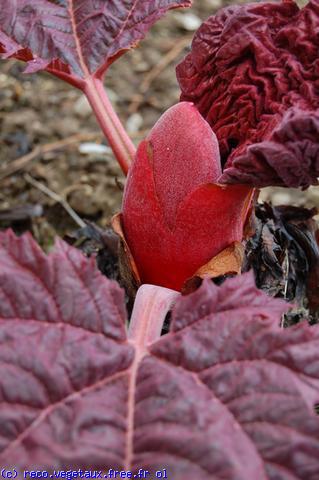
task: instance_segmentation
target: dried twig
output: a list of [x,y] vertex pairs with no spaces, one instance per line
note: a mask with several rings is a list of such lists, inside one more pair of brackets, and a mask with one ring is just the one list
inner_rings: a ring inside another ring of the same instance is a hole
[[144,79],[139,88],[139,94],[133,96],[132,101],[128,109],[130,113],[135,113],[139,107],[143,100],[145,94],[154,80],[159,76],[161,72],[167,68],[167,67],[183,50],[186,47],[190,44],[192,37],[188,36],[182,38],[174,45],[172,49],[168,51],[154,67],[145,75]]
[[46,186],[36,180],[26,172],[23,177],[30,184],[51,198],[58,203],[60,203],[62,206],[76,223],[79,227],[83,228],[87,225],[85,223],[73,209],[63,197],[54,192]]
[[43,212],[42,206],[38,204],[26,204],[22,205],[17,205],[7,209],[0,210],[0,221],[7,221],[11,222],[16,221],[26,220],[37,217],[42,216]]
[[0,170],[0,181],[9,176],[25,168],[34,161],[43,155],[65,148],[77,143],[84,141],[88,141],[99,137],[103,134],[97,133],[81,133],[73,135],[65,139],[59,141],[37,146],[29,153],[9,163],[5,169]]

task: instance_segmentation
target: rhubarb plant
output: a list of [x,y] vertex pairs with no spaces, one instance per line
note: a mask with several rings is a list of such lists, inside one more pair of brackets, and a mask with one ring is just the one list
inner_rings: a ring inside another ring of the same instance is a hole
[[[131,479],[142,469],[152,472],[166,468],[170,479],[278,480],[319,478],[319,420],[314,411],[319,401],[319,326],[310,327],[306,321],[288,329],[282,329],[282,315],[294,306],[257,290],[252,273],[238,275],[218,287],[208,279],[227,274],[240,274],[243,262],[243,242],[252,232],[256,188],[268,185],[298,186],[305,188],[316,183],[319,175],[319,96],[317,87],[319,3],[313,0],[300,10],[293,0],[226,7],[206,21],[195,34],[191,51],[177,69],[182,101],[165,112],[136,150],[112,107],[103,84],[109,65],[144,37],[151,25],[171,8],[190,6],[189,0],[147,0],[107,2],[102,0],[0,0],[0,53],[3,58],[16,58],[27,63],[25,74],[45,70],[84,92],[124,174],[128,173],[121,212],[112,222],[121,239],[123,264],[138,289],[130,322],[126,313],[123,289],[100,274],[93,258],[86,259],[81,252],[57,239],[55,250],[46,256],[28,233],[18,239],[11,231],[0,234],[0,468],[11,469],[71,470],[82,468],[107,473],[109,468],[131,473]],[[311,261],[316,273],[319,260],[317,239],[312,237]],[[319,277],[317,273],[311,277],[311,288],[319,292]],[[169,332],[163,335],[163,324],[170,310]]]

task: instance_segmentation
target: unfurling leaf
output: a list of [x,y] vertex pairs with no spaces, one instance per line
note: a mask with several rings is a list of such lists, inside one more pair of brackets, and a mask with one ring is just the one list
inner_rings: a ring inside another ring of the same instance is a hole
[[301,11],[293,0],[281,2],[234,5],[222,9],[203,24],[195,35],[191,51],[177,69],[177,75],[182,91],[181,99],[193,102],[214,130],[219,142],[224,170],[219,182],[224,183],[245,183],[255,186],[277,185],[306,188],[312,184],[316,184],[319,173],[319,98],[318,78],[319,24],[319,0],[310,0]]
[[128,470],[137,475],[139,468],[151,471],[166,468],[168,477],[177,480],[210,480],[214,478],[229,480],[287,480],[293,478],[316,480],[319,474],[319,420],[312,408],[319,399],[319,329],[304,323],[284,330],[279,327],[280,318],[288,304],[268,297],[255,287],[252,276],[247,274],[228,280],[220,288],[208,281],[193,294],[179,299],[173,311],[170,333],[141,350],[126,338],[123,294],[116,284],[102,276],[94,266],[94,261],[84,258],[80,252],[60,242],[49,256],[45,256],[29,235],[17,238],[11,233],[0,233],[0,466],[16,468],[20,473],[25,469],[70,469],[101,470],[106,473],[109,468]]
[[182,288],[183,284],[216,255],[235,242],[242,242],[243,230],[253,189],[243,185],[228,186],[216,184],[221,172],[218,143],[208,124],[201,116],[192,103],[181,102],[168,110],[155,125],[146,139],[139,146],[136,157],[129,174],[123,200],[122,219],[124,236],[135,262],[142,283],[151,283],[178,290]]

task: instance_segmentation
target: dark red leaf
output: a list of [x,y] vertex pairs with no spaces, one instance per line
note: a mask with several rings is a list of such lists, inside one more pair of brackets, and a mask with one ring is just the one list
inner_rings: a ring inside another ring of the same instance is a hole
[[[306,322],[284,330],[279,327],[280,314],[288,307],[256,290],[252,276],[246,274],[227,281],[219,288],[206,280],[199,290],[178,302],[172,316],[171,332],[156,343],[151,349],[151,353],[170,367],[174,366],[185,374],[191,375],[194,380],[193,390],[188,395],[188,402],[194,401],[194,411],[198,399],[205,391],[211,409],[215,411],[216,417],[203,419],[202,430],[197,438],[195,428],[188,434],[182,432],[176,450],[184,446],[184,457],[193,456],[211,476],[193,476],[197,478],[265,479],[278,480],[304,479],[315,480],[319,477],[319,420],[314,414],[313,408],[319,397],[319,329],[309,327]],[[223,421],[229,418],[232,430],[227,430],[227,439],[224,440]],[[206,444],[205,456],[197,447],[197,442]],[[214,430],[215,437],[210,437],[211,420],[218,430]],[[227,450],[227,460],[222,456]],[[193,411],[193,418],[200,422]]]
[[20,0],[16,2],[0,0],[0,49],[5,57],[12,56],[29,62],[26,71],[30,73],[40,70],[46,69],[69,80],[70,82],[86,78],[93,74],[99,77],[116,58],[143,38],[151,26],[171,8],[190,6],[190,0],[136,0],[109,2],[102,0],[35,0],[31,2],[27,0]]
[[[125,324],[126,316],[123,293],[116,283],[102,277],[96,268],[94,259],[87,260],[80,252],[58,240],[54,254],[46,257],[29,234],[17,239],[12,233],[2,234],[0,239],[0,465],[56,467],[84,467],[88,462],[92,465],[121,464],[124,453],[124,435],[119,430],[121,426],[121,408],[125,412],[126,392],[126,370],[132,362],[133,348],[126,343]],[[102,445],[98,446],[97,437]]]
[[182,91],[181,99],[194,102],[204,117],[210,124],[218,138],[225,170],[219,181],[223,183],[246,183],[256,186],[277,185],[306,188],[312,184],[316,184],[319,173],[319,114],[318,55],[319,5],[317,0],[312,0],[300,11],[294,0],[275,3],[256,3],[226,7],[208,19],[197,32],[194,38],[191,52],[177,68],[177,75]]
[[[118,286],[98,273],[93,263],[73,248],[58,242],[54,253],[46,257],[28,235],[19,238],[1,233],[0,241],[0,465],[19,469],[49,469],[97,469],[107,473],[109,468],[127,469],[136,474],[139,468],[151,470],[167,468],[168,477],[177,480],[210,480],[214,478],[228,480],[266,480],[317,479],[319,474],[319,420],[313,412],[313,404],[319,400],[319,329],[303,324],[284,330],[279,328],[280,315],[287,309],[287,304],[270,298],[255,288],[252,277],[248,274],[226,281],[220,288],[207,281],[193,294],[178,301],[172,316],[171,332],[141,352],[133,342],[126,341],[124,330],[125,317],[123,295]],[[137,355],[133,361],[134,347]]]

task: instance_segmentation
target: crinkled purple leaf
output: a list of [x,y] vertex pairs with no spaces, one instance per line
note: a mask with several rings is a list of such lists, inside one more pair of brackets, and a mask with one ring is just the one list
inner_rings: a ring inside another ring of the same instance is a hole
[[101,75],[112,62],[116,58],[143,38],[151,26],[171,8],[190,6],[190,0],[136,0],[109,2],[102,0],[32,0],[24,0],[14,1],[0,0],[0,50],[5,56],[14,56],[29,62],[27,69],[29,73],[42,69],[46,69],[58,75],[74,77],[80,79],[86,78],[94,74]]
[[177,75],[182,91],[181,99],[194,102],[204,117],[210,124],[218,138],[225,170],[219,181],[223,183],[246,183],[258,186],[277,185],[306,188],[312,184],[316,184],[319,173],[319,58],[319,5],[318,0],[311,0],[301,11],[293,0],[276,3],[256,3],[226,7],[208,19],[200,28],[194,38],[191,51],[177,69]]
[[45,256],[29,235],[16,238],[11,232],[0,235],[0,465],[24,469],[97,469],[107,473],[108,468],[127,469],[136,474],[139,468],[151,470],[167,468],[168,477],[177,480],[257,480],[317,479],[319,474],[319,420],[313,412],[313,404],[319,400],[319,332],[317,327],[310,327],[304,323],[286,330],[279,328],[280,315],[287,309],[287,304],[270,298],[255,288],[252,276],[246,274],[225,282],[220,288],[207,281],[193,294],[178,301],[172,315],[171,332],[134,357],[134,342],[126,340],[124,330],[125,318],[123,294],[117,285],[101,275],[94,266],[94,261],[84,258],[80,252],[60,241],[50,256]]

